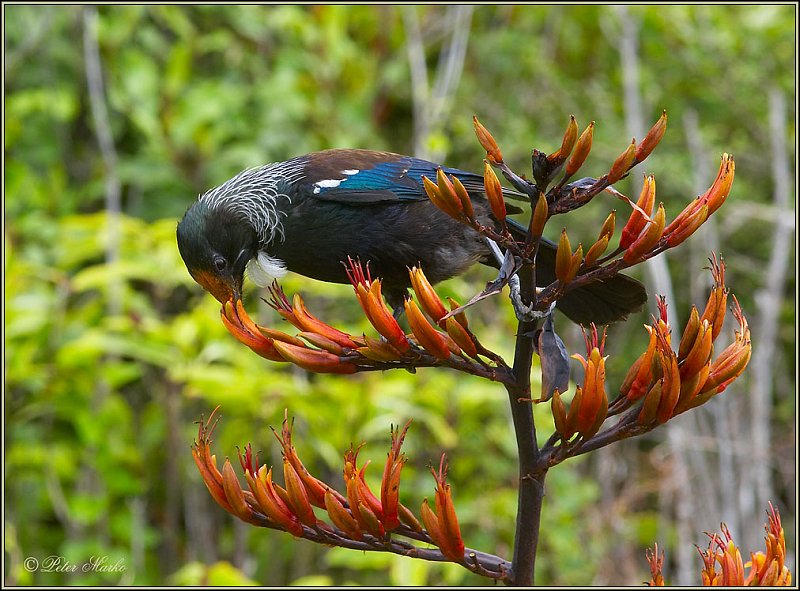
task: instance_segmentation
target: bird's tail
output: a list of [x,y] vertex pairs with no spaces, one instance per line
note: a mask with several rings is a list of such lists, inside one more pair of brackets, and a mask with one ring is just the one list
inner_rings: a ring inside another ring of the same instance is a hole
[[[626,318],[628,314],[641,310],[647,300],[647,293],[642,283],[623,274],[618,274],[608,279],[588,284],[567,292],[557,304],[557,308],[575,323],[587,325],[593,322],[597,324],[605,324]],[[556,244],[542,237],[536,261],[536,281],[538,286],[545,286],[555,281]],[[513,220],[507,219],[509,229],[516,240],[523,241],[528,230]]]

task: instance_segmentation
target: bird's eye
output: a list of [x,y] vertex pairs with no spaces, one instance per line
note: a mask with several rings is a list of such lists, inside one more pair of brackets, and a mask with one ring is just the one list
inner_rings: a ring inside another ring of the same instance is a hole
[[219,255],[218,255],[213,258],[213,263],[217,271],[222,272],[226,270],[227,266],[227,262],[225,258]]

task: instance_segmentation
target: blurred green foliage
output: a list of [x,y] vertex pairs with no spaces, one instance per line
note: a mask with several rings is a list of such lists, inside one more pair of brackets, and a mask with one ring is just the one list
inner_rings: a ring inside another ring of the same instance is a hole
[[[190,459],[189,446],[199,417],[221,404],[224,418],[216,432],[215,451],[222,458],[249,441],[274,463],[280,457],[268,425],[279,426],[285,407],[296,417],[295,440],[300,454],[313,473],[333,483],[341,482],[341,455],[351,442],[367,441],[362,456],[382,465],[391,426],[412,418],[401,499],[414,508],[434,490],[427,466],[446,450],[462,528],[469,546],[510,556],[515,512],[516,451],[504,392],[494,384],[438,370],[323,378],[264,361],[233,341],[218,320],[218,305],[192,282],[178,256],[174,225],[196,195],[250,166],[333,146],[411,151],[413,114],[402,6],[106,6],[98,8],[98,41],[118,167],[108,171],[99,151],[87,91],[83,36],[87,7],[5,5],[5,509],[6,583],[43,585],[478,584],[483,581],[454,565],[430,564],[394,556],[321,548],[276,532],[242,527],[210,501]],[[640,25],[641,88],[648,122],[668,108],[671,128],[645,168],[658,176],[659,195],[673,215],[693,196],[693,164],[680,123],[687,110],[695,110],[713,171],[722,150],[738,157],[733,203],[749,203],[751,215],[720,229],[731,284],[746,310],[754,308],[751,286],[769,252],[770,222],[751,213],[772,199],[765,87],[778,86],[794,101],[794,20],[791,6],[660,6],[629,8]],[[524,171],[530,148],[554,151],[571,112],[583,125],[596,119],[595,148],[584,172],[599,175],[627,144],[617,42],[621,28],[612,6],[480,6],[474,10],[465,68],[447,117],[430,134],[451,165],[479,171],[482,154],[470,127],[473,112],[494,132],[512,164]],[[591,528],[599,490],[579,461],[552,472],[543,517],[540,584],[586,584],[607,556],[609,542]],[[292,276],[284,284],[288,294],[301,290],[314,314],[354,331],[366,330],[349,289]],[[514,315],[497,298],[474,310],[472,320],[488,346],[511,356]],[[82,564],[94,555],[123,560],[124,572],[28,572],[24,559],[51,555]],[[418,7],[429,70],[434,71],[448,20],[448,6]],[[609,348],[621,369],[643,342],[639,321],[615,330]],[[631,510],[631,540],[642,545],[653,538],[652,505]],[[490,276],[477,270],[443,286],[442,291],[464,301]],[[577,239],[590,240],[610,205],[606,202],[570,225]],[[787,365],[794,358],[793,299],[787,298],[781,341]],[[122,210],[116,218],[105,209],[105,181],[116,174],[122,186]],[[265,324],[279,325],[278,317],[252,294],[247,307]],[[676,287],[699,270],[674,264]],[[535,410],[544,439],[552,427],[546,408]],[[688,309],[688,293],[678,290],[682,311]]]

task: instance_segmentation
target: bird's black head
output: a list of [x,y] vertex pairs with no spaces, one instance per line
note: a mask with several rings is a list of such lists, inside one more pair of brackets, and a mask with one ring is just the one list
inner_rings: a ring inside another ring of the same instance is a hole
[[245,268],[250,259],[257,255],[258,249],[257,235],[251,224],[240,215],[222,206],[214,208],[201,201],[194,203],[186,213],[177,228],[177,240],[180,253],[192,277],[205,289],[223,304],[231,298],[240,299]]

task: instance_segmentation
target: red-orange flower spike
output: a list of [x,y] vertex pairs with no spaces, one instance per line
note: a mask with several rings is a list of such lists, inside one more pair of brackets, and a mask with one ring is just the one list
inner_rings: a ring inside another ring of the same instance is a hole
[[401,432],[399,428],[391,430],[391,448],[386,461],[381,483],[381,505],[383,513],[383,525],[386,531],[391,531],[400,525],[399,512],[399,495],[400,473],[406,461],[405,454],[400,451],[407,431],[411,423],[410,419]]
[[655,201],[656,189],[655,178],[651,175],[645,176],[645,178],[639,198],[636,203],[637,208],[634,208],[622,232],[620,239],[620,248],[626,249],[638,238],[645,226],[652,212]]
[[736,332],[735,340],[711,364],[709,375],[698,396],[699,400],[705,401],[708,397],[700,398],[702,394],[710,392],[713,394],[721,392],[744,371],[751,357],[751,344],[749,327],[735,296],[732,311],[740,326],[740,330]]
[[[290,463],[302,481],[307,493],[310,502],[320,508],[325,508],[324,497],[329,488],[326,484],[311,475],[300,459],[292,442],[292,427],[293,421],[289,421],[288,416],[288,411],[285,410],[281,433],[280,436],[274,429],[273,432],[281,446],[283,455]],[[333,494],[337,495],[338,500],[343,501],[343,497],[333,490]]]
[[217,467],[215,456],[211,454],[210,446],[211,442],[210,436],[217,423],[212,420],[219,406],[211,414],[205,423],[199,422],[198,435],[191,448],[193,458],[202,478],[212,497],[221,507],[230,513],[234,513],[233,509],[228,501],[224,491],[222,474]]
[[502,186],[496,174],[488,161],[485,161],[484,174],[484,183],[485,193],[495,218],[502,223],[506,218],[506,205],[503,195]]
[[417,267],[412,267],[409,272],[412,287],[424,311],[438,324],[447,313],[447,310],[425,275],[422,269]]
[[667,348],[661,352],[661,363],[663,370],[663,378],[661,395],[656,415],[657,421],[662,424],[668,421],[673,416],[675,408],[679,399],[681,383],[677,359],[675,354],[671,349]]
[[436,515],[442,538],[440,548],[445,555],[452,560],[459,561],[463,560],[464,552],[464,545],[452,499],[450,486],[446,482],[447,467],[445,454],[441,458],[438,474],[432,467],[431,471],[436,481],[437,486],[435,496]]
[[646,556],[651,572],[651,579],[648,583],[648,586],[664,586],[663,568],[664,556],[663,550],[659,555],[658,545],[656,543],[653,550],[647,549],[646,552]]
[[612,165],[607,176],[607,180],[609,184],[613,184],[622,178],[628,171],[635,162],[636,150],[635,137],[623,153],[621,153]]
[[357,467],[357,457],[359,449],[351,447],[345,455],[344,477],[348,502],[353,516],[356,520],[361,530],[367,531],[373,535],[383,536],[385,532],[379,522],[375,525],[379,517],[367,505],[367,501],[372,501],[374,497],[364,483]]
[[587,158],[592,146],[593,137],[594,121],[592,121],[583,132],[578,139],[566,166],[565,171],[567,177],[571,176],[579,170]]
[[366,275],[360,261],[348,260],[349,266],[346,270],[360,304],[368,319],[375,329],[391,343],[399,352],[404,353],[409,350],[410,344],[400,326],[383,300],[381,289],[381,283],[380,279],[372,280],[367,269]]
[[608,402],[604,387],[605,379],[605,359],[602,355],[604,348],[606,334],[604,330],[601,340],[598,335],[596,326],[592,322],[590,334],[584,329],[584,339],[586,344],[587,358],[575,353],[572,358],[577,359],[584,368],[584,380],[582,390],[582,397],[577,417],[577,430],[586,438],[593,436],[605,420],[608,406]]
[[735,168],[733,159],[727,154],[723,154],[721,164],[715,181],[707,191],[689,204],[665,229],[664,236],[669,236],[676,232],[681,232],[680,228],[691,223],[689,218],[695,215],[704,205],[708,207],[707,217],[711,215],[720,207],[727,197],[731,188],[734,176]]
[[421,346],[427,351],[439,359],[448,359],[450,356],[450,350],[447,342],[442,334],[427,321],[415,303],[413,299],[408,299],[404,303],[407,318],[412,331]]
[[272,482],[272,470],[262,466],[259,470],[256,478],[252,478],[248,480],[257,502],[268,518],[299,538],[303,533],[303,526],[276,489],[276,485]]
[[541,236],[548,217],[548,211],[549,207],[544,193],[540,192],[538,199],[534,207],[529,227],[529,232],[532,238],[537,238]]
[[480,122],[476,116],[473,116],[473,124],[476,135],[481,145],[487,153],[487,159],[494,163],[501,163],[504,159],[497,143],[491,134]]
[[661,116],[648,132],[644,139],[639,145],[636,150],[636,161],[641,162],[645,160],[660,142],[666,130],[667,124],[667,114],[665,109]]

